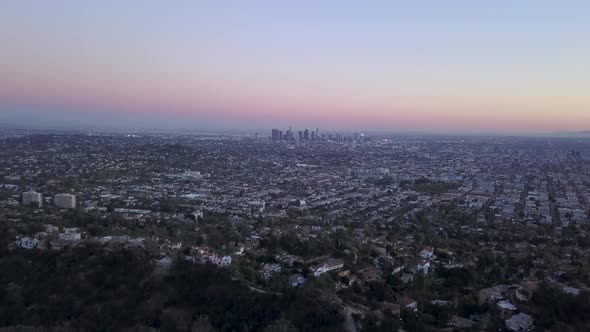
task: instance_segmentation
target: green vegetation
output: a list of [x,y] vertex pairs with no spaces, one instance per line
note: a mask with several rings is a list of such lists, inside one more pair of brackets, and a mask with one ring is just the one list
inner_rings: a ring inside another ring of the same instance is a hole
[[535,309],[535,318],[537,326],[544,329],[554,331],[588,331],[590,328],[590,292],[586,291],[576,295],[567,294],[556,288],[548,284],[541,284],[538,289],[533,295],[531,300],[531,304]]
[[328,300],[320,289],[311,285],[296,292],[292,291],[281,296],[252,291],[241,282],[232,280],[227,273],[213,266],[195,264],[182,260],[177,260],[166,274],[155,273],[144,251],[135,251],[124,249],[107,250],[91,244],[62,251],[28,251],[18,250],[8,253],[4,248],[0,260],[0,268],[3,272],[0,276],[0,326],[15,328],[21,326],[96,331],[146,331],[150,328],[162,331],[230,331],[283,331],[279,327],[289,325],[289,329],[339,331],[342,318],[339,307]]
[[406,189],[413,190],[417,192],[420,192],[436,194],[445,193],[451,190],[459,188],[459,184],[451,182],[435,181],[424,178],[420,178],[412,182],[410,181],[403,181],[400,183],[400,187]]

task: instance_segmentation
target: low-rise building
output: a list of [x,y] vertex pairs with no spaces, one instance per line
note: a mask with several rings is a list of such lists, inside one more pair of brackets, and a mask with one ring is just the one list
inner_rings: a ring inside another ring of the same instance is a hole
[[529,315],[524,313],[520,313],[513,316],[505,321],[506,326],[509,331],[531,331],[534,326],[534,322],[533,318]]
[[58,207],[63,208],[72,209],[76,207],[76,197],[75,195],[67,194],[58,194],[54,196],[54,204]]
[[37,239],[34,238],[24,237],[19,241],[19,245],[21,248],[28,249],[32,249],[36,247],[37,247],[38,243],[39,243]]
[[315,276],[318,276],[326,272],[336,270],[343,267],[345,262],[341,259],[337,258],[328,258],[322,263],[311,268]]
[[23,206],[30,206],[41,207],[42,205],[42,195],[43,194],[32,191],[28,191],[30,192],[24,192],[22,195],[22,202]]

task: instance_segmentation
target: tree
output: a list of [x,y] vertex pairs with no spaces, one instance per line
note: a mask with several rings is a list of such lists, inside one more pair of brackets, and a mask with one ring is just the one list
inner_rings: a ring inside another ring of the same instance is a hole
[[281,319],[273,321],[271,324],[264,329],[264,332],[297,332],[298,330],[290,321],[282,318]]
[[197,320],[193,321],[190,331],[193,332],[214,332],[216,331],[209,320],[208,316],[199,316]]

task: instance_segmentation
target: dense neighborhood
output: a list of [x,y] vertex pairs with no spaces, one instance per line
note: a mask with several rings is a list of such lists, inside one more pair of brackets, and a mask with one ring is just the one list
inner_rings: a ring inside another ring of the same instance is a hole
[[[254,320],[229,303],[223,313],[170,300],[159,304],[151,318],[132,321],[105,320],[107,331],[138,328],[174,331],[306,331],[310,330],[385,331],[442,331],[503,330],[507,331],[590,330],[590,143],[589,139],[516,137],[386,136],[319,134],[290,137],[156,134],[36,133],[14,131],[0,138],[0,221],[3,237],[2,268],[10,268],[13,273],[36,270],[30,263],[48,255],[58,260],[89,251],[102,252],[104,257],[122,254],[146,258],[137,284],[173,279],[187,269],[199,275],[211,275],[252,295],[280,303],[274,313],[254,324],[227,325],[228,321]],[[41,328],[50,321],[26,316],[44,317],[43,304],[26,291],[27,279],[7,277],[0,277],[0,296],[22,310],[18,319],[5,306],[0,312],[0,325]],[[314,294],[313,320],[291,308],[303,294]],[[88,329],[73,312],[52,327]],[[140,290],[148,303],[161,290]],[[216,280],[193,280],[205,287]]]

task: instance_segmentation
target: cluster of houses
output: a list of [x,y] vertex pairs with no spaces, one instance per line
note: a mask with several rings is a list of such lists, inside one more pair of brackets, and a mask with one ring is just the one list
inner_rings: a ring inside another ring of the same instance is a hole
[[26,236],[18,235],[15,244],[22,249],[31,249],[35,248],[43,250],[44,249],[52,249],[59,250],[69,245],[71,246],[77,244],[82,238],[82,233],[79,228],[63,228],[61,232],[57,226],[49,225],[44,225],[45,229],[44,231],[36,233],[32,236]]
[[195,262],[203,264],[211,263],[220,267],[226,267],[232,264],[232,260],[231,256],[219,255],[211,250],[210,248],[206,247],[193,247],[191,250],[192,257],[194,257]]
[[536,283],[525,282],[523,285],[512,286],[506,285],[500,285],[480,290],[478,294],[480,303],[487,303],[496,307],[500,317],[504,320],[506,327],[509,331],[531,331],[534,327],[534,321],[533,317],[519,310],[516,303],[524,303],[530,300],[530,293],[537,287]]
[[[310,266],[310,272],[316,277],[318,277],[324,273],[340,269],[344,267],[344,262],[342,259],[329,257],[314,265]],[[277,263],[263,263],[259,272],[263,280],[269,281],[276,273],[281,272],[283,268],[281,264]],[[289,275],[289,284],[295,287],[304,283],[305,279],[303,275],[299,273]],[[295,256],[287,255],[282,255],[277,258],[280,258],[282,263],[286,265],[291,265],[288,263],[292,262]]]

